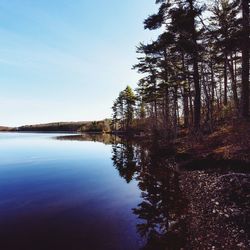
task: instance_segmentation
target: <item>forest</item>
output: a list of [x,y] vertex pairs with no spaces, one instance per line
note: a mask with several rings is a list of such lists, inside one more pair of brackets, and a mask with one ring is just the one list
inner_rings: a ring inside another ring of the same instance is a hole
[[114,131],[141,131],[153,134],[157,133],[167,139],[176,139],[183,129],[193,136],[199,136],[213,132],[219,125],[231,121],[240,119],[243,123],[248,120],[249,114],[249,0],[220,0],[204,2],[193,0],[182,0],[174,1],[157,0],[158,12],[148,16],[144,21],[144,28],[150,30],[158,30],[160,34],[157,39],[149,43],[140,43],[136,49],[138,56],[138,63],[132,68],[142,75],[135,90],[128,86],[120,92],[112,107],[113,112],[112,125]]
[[[178,198],[172,198],[176,203],[168,201],[168,209],[162,209],[152,191],[159,192],[160,186],[152,180],[147,180],[147,176],[154,176],[156,180],[166,177],[168,184],[164,184],[162,190],[168,191],[164,198],[179,194],[177,187],[172,194],[170,187],[177,183],[189,204],[185,211],[188,215],[185,221],[185,226],[179,226],[184,221],[180,220],[174,226],[174,236],[164,239],[171,245],[170,239],[181,244],[175,249],[185,249],[181,243],[193,249],[249,249],[249,182],[250,150],[249,101],[250,97],[249,86],[250,19],[249,14],[249,0],[214,0],[210,1],[186,0],[155,0],[159,12],[149,15],[144,21],[144,28],[148,30],[158,30],[159,36],[149,43],[140,43],[136,48],[138,62],[133,67],[141,76],[135,89],[128,86],[120,92],[113,104],[112,128],[114,132],[125,133],[124,139],[130,137],[151,149],[142,158],[143,163],[148,156],[147,168],[140,170],[135,166],[138,158],[136,154],[128,153],[130,147],[115,149],[115,161],[121,174],[127,181],[133,174],[128,169],[138,171],[138,180],[142,176],[153,185],[152,189],[146,191],[144,185],[141,186],[145,200],[134,212],[141,218],[150,217],[151,211],[166,212],[172,205],[176,208],[184,208],[183,204],[177,204]],[[148,230],[152,234],[151,219],[146,225],[139,225],[139,229],[144,233]],[[174,173],[180,173],[178,178],[174,180],[175,174],[169,175],[170,163],[174,155]],[[190,233],[185,244],[176,234],[177,231],[183,236],[186,232]],[[123,167],[129,163],[135,168]],[[150,175],[143,172],[148,168]],[[127,160],[121,159],[125,154]],[[169,185],[171,177],[173,183]],[[177,215],[169,211],[170,215]]]

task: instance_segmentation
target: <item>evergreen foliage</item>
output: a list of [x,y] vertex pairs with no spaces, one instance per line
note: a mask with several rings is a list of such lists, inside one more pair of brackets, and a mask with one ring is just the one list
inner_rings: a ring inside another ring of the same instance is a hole
[[[157,30],[161,32],[157,39],[147,44],[141,42],[137,48],[138,63],[132,67],[142,75],[136,90],[137,102],[133,93],[129,107],[127,102],[126,91],[122,91],[113,106],[114,115],[112,119],[120,124],[120,129],[125,130],[131,127],[133,118],[139,120],[143,120],[151,130],[156,130],[175,137],[180,127],[189,128],[191,132],[211,131],[217,121],[225,117],[248,118],[249,114],[249,6],[249,0],[213,0],[209,6],[201,5],[198,0],[180,0],[176,1],[166,0],[159,0],[155,2],[159,7],[157,12],[144,20],[144,29]],[[143,108],[143,112],[139,111]]]

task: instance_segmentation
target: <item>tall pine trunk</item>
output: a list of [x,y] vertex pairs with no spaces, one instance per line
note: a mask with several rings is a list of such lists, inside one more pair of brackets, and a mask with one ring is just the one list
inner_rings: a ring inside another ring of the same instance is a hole
[[198,131],[200,127],[201,113],[201,92],[199,78],[198,59],[198,53],[197,38],[197,34],[195,24],[195,17],[194,4],[194,0],[189,0],[190,10],[191,23],[192,41],[194,47],[193,48],[192,58],[193,70],[193,77],[195,94],[194,103],[194,125],[195,131]]
[[216,88],[215,84],[214,73],[213,63],[211,59],[210,65],[211,71],[211,104],[210,102],[211,110],[211,122],[213,125],[213,120],[214,108],[215,92],[215,88]]
[[227,93],[228,80],[227,73],[227,55],[225,52],[224,57],[224,67],[223,71],[224,79],[224,97],[223,102],[224,106],[227,106],[228,102]]
[[184,122],[184,126],[186,129],[189,125],[189,113],[188,96],[188,92],[187,79],[185,65],[185,59],[183,51],[182,54],[182,64],[183,78],[184,82],[183,89],[183,106]]
[[236,73],[234,69],[234,68],[232,53],[230,55],[230,60],[231,61],[227,60],[227,63],[231,77],[232,88],[233,94],[234,104],[237,111],[239,110],[239,102],[237,88]]
[[250,30],[249,21],[249,0],[242,0],[242,5],[243,21],[242,50],[242,78],[241,99],[241,114],[243,118],[247,118],[249,115],[249,45],[249,28]]

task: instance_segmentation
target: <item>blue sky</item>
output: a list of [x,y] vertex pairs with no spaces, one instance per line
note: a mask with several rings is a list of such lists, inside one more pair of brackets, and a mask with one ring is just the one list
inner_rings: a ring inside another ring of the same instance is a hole
[[60,121],[97,120],[110,117],[113,100],[126,85],[135,86],[140,76],[130,69],[136,61],[135,47],[141,41],[149,41],[155,37],[157,33],[144,30],[142,22],[150,14],[155,12],[157,8],[153,0],[128,0],[122,1],[110,0],[0,0],[0,7],[0,104],[0,125],[14,126],[27,124]]

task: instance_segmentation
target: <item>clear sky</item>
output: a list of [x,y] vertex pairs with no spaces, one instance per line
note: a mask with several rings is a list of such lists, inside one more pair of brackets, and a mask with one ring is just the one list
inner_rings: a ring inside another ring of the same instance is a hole
[[114,99],[126,85],[136,86],[139,75],[130,69],[136,61],[135,47],[141,41],[149,41],[155,37],[156,33],[143,30],[143,20],[150,14],[154,13],[157,8],[154,0],[22,0],[0,0],[0,124],[1,125],[15,126],[27,124],[60,121],[98,120],[111,116],[111,107]]

